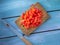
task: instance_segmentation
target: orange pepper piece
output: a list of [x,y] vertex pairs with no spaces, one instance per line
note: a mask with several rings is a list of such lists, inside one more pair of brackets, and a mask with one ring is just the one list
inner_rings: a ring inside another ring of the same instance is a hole
[[22,14],[22,16],[23,20],[24,20],[22,24],[23,24],[26,29],[33,27],[37,27],[37,26],[41,25],[42,19],[42,15],[43,17],[42,12],[42,11],[36,8],[30,8],[29,10]]

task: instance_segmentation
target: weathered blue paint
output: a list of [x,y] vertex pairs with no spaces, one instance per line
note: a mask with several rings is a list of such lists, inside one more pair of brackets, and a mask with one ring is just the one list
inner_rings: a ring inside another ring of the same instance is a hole
[[[40,2],[40,3],[44,8],[46,11],[57,10],[59,10],[60,8],[60,0],[28,0],[30,1],[26,0],[22,1],[24,0],[0,0],[0,8],[1,6],[0,11],[0,18],[3,18],[8,17],[21,15],[22,13],[23,12],[29,8],[31,4],[38,2]],[[40,33],[31,35],[29,37],[25,36],[28,40],[32,42],[33,45],[60,45],[60,38],[59,34],[60,36],[60,31],[54,31],[56,32],[51,32],[39,34]],[[60,11],[57,11],[53,12],[48,12],[48,13],[50,17],[50,19],[46,21],[43,25],[38,28],[35,32],[39,32],[40,31],[53,29],[60,28]],[[0,39],[0,45],[24,45],[24,44],[19,38],[15,37],[7,39]],[[5,26],[3,22],[0,21],[0,38],[5,37],[7,37],[17,35],[11,31],[9,30],[11,29],[9,29]],[[15,26],[15,29],[16,27],[19,31],[20,32],[22,31],[18,28],[17,27],[15,24],[15,22],[16,18],[11,18],[6,20],[11,24]]]

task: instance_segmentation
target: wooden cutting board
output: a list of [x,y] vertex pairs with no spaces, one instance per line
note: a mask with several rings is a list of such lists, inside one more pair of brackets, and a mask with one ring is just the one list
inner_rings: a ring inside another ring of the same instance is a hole
[[[24,29],[26,28],[22,25],[21,25],[20,21],[21,23],[22,18],[20,16],[15,22],[20,29],[21,29],[24,34],[28,36],[29,35],[35,30],[39,27],[33,28],[31,28],[27,30],[28,29]],[[37,2],[37,3],[30,7],[31,9],[31,7],[35,7],[41,10],[42,10],[43,14],[42,21],[42,25],[49,17],[49,16],[42,6]]]

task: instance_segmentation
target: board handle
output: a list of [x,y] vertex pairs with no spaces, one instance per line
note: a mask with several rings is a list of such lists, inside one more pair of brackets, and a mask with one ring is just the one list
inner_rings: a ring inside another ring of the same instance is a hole
[[32,45],[26,38],[22,37],[21,36],[21,40],[27,45]]

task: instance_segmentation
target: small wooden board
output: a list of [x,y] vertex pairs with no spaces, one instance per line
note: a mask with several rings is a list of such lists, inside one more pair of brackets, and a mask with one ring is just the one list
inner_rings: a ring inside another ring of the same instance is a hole
[[[33,28],[31,28],[27,30],[28,29],[24,29],[26,28],[22,25],[21,25],[20,21],[21,23],[22,18],[20,17],[15,21],[18,26],[22,31],[24,34],[28,36],[29,35],[35,30],[37,30],[35,29],[39,27]],[[37,3],[30,7],[31,9],[31,7],[35,7],[41,10],[42,10],[43,14],[44,15],[42,19],[42,23],[46,21],[49,17],[47,13],[41,5],[37,2]]]

